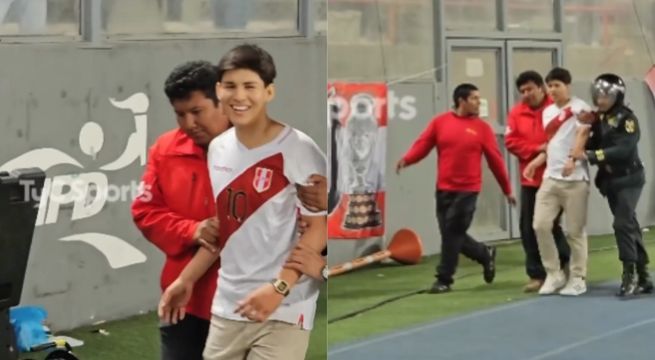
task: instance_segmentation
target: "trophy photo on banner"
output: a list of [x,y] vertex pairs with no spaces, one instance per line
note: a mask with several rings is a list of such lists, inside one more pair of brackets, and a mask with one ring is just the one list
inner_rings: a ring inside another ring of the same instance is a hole
[[330,197],[329,233],[331,238],[346,239],[359,239],[384,235],[384,196],[383,179],[384,175],[386,128],[386,86],[382,84],[366,84],[336,83],[330,85],[328,101],[330,111],[329,124],[331,132],[330,173],[331,178]]

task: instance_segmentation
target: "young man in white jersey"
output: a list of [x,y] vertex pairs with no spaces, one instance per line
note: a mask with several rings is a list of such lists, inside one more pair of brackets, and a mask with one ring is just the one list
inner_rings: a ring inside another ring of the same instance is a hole
[[[325,156],[308,136],[268,117],[266,106],[275,96],[274,80],[276,73],[272,56],[256,45],[242,45],[233,49],[222,58],[218,66],[217,93],[234,128],[211,141],[208,153],[208,167],[216,200],[219,225],[218,242],[221,260],[217,290],[213,300],[211,325],[203,356],[205,360],[252,359],[274,359],[297,360],[304,359],[314,318],[320,282],[284,265],[297,243],[318,254],[326,247],[327,237],[325,212],[313,212],[301,205],[295,185],[306,181],[313,174],[326,175]],[[194,283],[216,259],[217,255],[201,249],[179,277],[163,294],[159,309],[160,316],[166,321],[175,322],[184,316],[184,307]],[[296,233],[297,209],[308,226],[298,240]]]
[[[589,105],[579,98],[570,95],[571,74],[565,69],[553,68],[546,78],[549,93],[555,102],[543,110],[544,127],[548,141],[546,151],[533,160],[524,171],[524,176],[531,179],[535,169],[546,160],[546,167],[542,185],[537,192],[533,224],[537,236],[538,246],[547,275],[545,280],[539,291],[540,296],[557,293],[569,296],[577,296],[586,292],[587,250],[587,236],[585,231],[589,190],[589,176],[587,160],[574,160],[570,155],[574,148],[583,146],[587,139],[580,139],[578,135],[586,126],[577,117],[582,111],[590,111]],[[564,212],[568,240],[571,250],[569,280],[561,269],[559,255],[552,233],[553,223],[562,208]]]

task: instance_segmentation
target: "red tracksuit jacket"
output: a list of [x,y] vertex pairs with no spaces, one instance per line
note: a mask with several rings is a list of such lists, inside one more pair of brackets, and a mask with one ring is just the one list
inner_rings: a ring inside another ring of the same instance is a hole
[[523,177],[523,171],[530,161],[536,157],[539,153],[538,148],[548,140],[544,130],[542,117],[543,111],[547,106],[553,103],[552,99],[547,95],[540,107],[536,109],[532,109],[528,105],[521,102],[513,107],[510,112],[508,118],[508,124],[505,137],[505,144],[507,149],[519,159],[519,163],[521,182],[522,186],[535,187],[539,187],[541,184],[546,165],[541,166],[535,173],[534,178],[530,180]]
[[[177,129],[162,134],[150,149],[148,161],[142,179],[145,186],[145,194],[135,199],[132,205],[132,215],[136,225],[147,239],[164,252],[166,257],[161,276],[160,282],[162,291],[175,280],[194,255],[198,248],[192,238],[199,221],[216,215],[216,208],[208,172],[206,154],[205,150],[197,145],[186,134]],[[195,285],[193,294],[186,309],[188,313],[204,319],[210,319],[210,310],[217,283],[219,264],[218,260]]]
[[436,145],[438,154],[437,175],[437,182],[436,186],[438,190],[453,191],[479,192],[482,184],[482,175],[481,160],[484,155],[504,194],[508,195],[512,192],[505,163],[501,153],[494,133],[489,124],[477,117],[461,117],[452,112],[447,112],[434,118],[408,151],[403,158],[408,166],[426,157]]

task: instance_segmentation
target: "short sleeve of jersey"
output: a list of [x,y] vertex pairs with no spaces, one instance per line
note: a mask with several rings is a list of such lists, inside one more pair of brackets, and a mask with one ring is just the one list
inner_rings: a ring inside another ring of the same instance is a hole
[[[285,166],[289,180],[293,183],[304,185],[312,174],[317,174],[326,177],[327,171],[327,162],[325,156],[313,140],[308,136],[301,132],[296,130],[298,137],[285,156]],[[327,214],[327,211],[313,212],[303,206],[301,202],[297,200],[298,206],[302,215],[309,216],[323,216]]]
[[581,112],[591,112],[592,108],[584,101],[580,99],[576,99],[572,106],[571,106],[573,114],[576,116],[576,122],[577,127],[588,127],[590,126],[579,121],[577,117]]
[[542,121],[544,128],[548,125],[548,123],[552,120],[557,116],[558,116],[558,110],[559,110],[553,103],[545,108],[542,114]]

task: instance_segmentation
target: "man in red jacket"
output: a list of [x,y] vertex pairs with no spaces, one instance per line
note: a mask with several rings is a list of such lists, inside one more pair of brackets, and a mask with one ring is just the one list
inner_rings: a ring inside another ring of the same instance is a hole
[[[132,203],[132,213],[134,222],[146,238],[165,253],[166,258],[161,277],[160,285],[163,290],[174,281],[194,255],[200,246],[215,250],[212,244],[217,240],[218,227],[215,203],[209,178],[206,153],[209,142],[229,127],[229,121],[222,111],[216,93],[217,72],[210,62],[194,61],[179,66],[172,71],[165,83],[165,92],[175,112],[179,127],[160,136],[151,148],[143,178],[145,192]],[[196,284],[186,310],[188,314],[184,320],[174,325],[164,325],[160,326],[162,360],[202,360],[202,354],[209,328],[210,308],[217,284],[218,260]]]
[[[546,278],[546,273],[542,263],[533,226],[536,193],[540,186],[545,168],[545,164],[539,167],[531,180],[522,175],[526,167],[535,157],[546,150],[547,137],[543,127],[542,113],[545,107],[553,103],[552,99],[546,94],[544,81],[540,74],[534,71],[527,71],[520,74],[515,82],[521,96],[521,102],[515,105],[509,113],[505,141],[506,148],[519,159],[521,182],[520,205],[520,232],[523,246],[526,256],[525,264],[526,272],[530,279],[524,288],[524,292],[537,292]],[[563,267],[569,262],[570,250],[564,233],[560,225],[561,212],[555,221],[552,231]]]
[[490,125],[479,118],[480,94],[476,86],[469,84],[460,84],[454,91],[453,98],[456,110],[444,113],[434,118],[397,165],[396,172],[423,159],[436,145],[438,157],[436,204],[436,212],[442,239],[441,250],[441,262],[437,268],[437,279],[429,292],[434,293],[444,293],[450,291],[460,252],[482,265],[485,282],[491,283],[495,276],[495,265],[496,249],[478,242],[467,234],[475,212],[477,196],[481,189],[482,181],[481,159],[483,154],[510,204],[515,205],[516,201],[513,196],[505,164],[493,131]]

